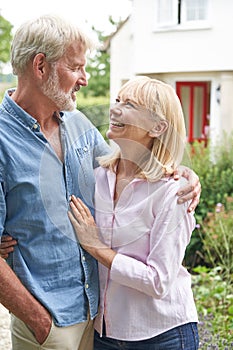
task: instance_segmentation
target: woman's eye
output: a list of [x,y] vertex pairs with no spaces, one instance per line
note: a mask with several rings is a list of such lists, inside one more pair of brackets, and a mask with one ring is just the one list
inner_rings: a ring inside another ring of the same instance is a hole
[[124,102],[125,101],[120,101],[120,100],[118,97],[115,101],[115,104],[117,104],[121,103],[123,107],[124,106],[132,108],[136,108],[136,107],[132,102],[128,101]]
[[135,107],[132,103],[128,101],[126,104],[126,105],[130,107],[135,108]]

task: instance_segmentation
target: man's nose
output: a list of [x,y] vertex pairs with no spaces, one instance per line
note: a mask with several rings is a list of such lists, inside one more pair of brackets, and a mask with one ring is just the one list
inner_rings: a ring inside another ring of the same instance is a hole
[[87,75],[85,70],[82,70],[81,74],[78,79],[77,81],[79,85],[83,86],[87,86],[88,84]]

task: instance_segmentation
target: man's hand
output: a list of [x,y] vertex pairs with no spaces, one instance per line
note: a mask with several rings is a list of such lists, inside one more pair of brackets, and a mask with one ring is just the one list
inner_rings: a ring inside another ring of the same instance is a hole
[[0,302],[12,313],[18,318],[20,319],[27,325],[34,335],[37,341],[41,344],[46,340],[50,331],[52,323],[52,318],[50,314],[46,308],[27,290],[13,271],[3,259],[0,259],[0,279],[1,283],[0,294]]
[[7,259],[10,253],[13,252],[15,244],[16,245],[17,245],[17,241],[12,237],[11,236],[7,236],[3,235],[1,238],[0,242],[0,254],[1,258],[6,259]]
[[44,343],[48,336],[50,332],[52,324],[52,318],[48,311],[42,306],[38,308],[38,313],[33,322],[33,324],[28,324],[29,329],[30,328],[36,339],[40,345]]
[[200,200],[201,189],[201,185],[199,179],[199,178],[195,172],[189,168],[184,166],[179,166],[177,170],[174,173],[174,179],[179,181],[180,177],[182,177],[186,178],[188,182],[189,183],[185,186],[180,188],[177,194],[179,196],[178,200],[178,204],[180,204],[187,201],[192,200],[189,207],[188,206],[188,211],[190,212],[194,211],[198,204]]
[[[27,292],[24,291],[27,296],[30,300],[30,301],[34,302],[33,306],[36,310],[30,318],[30,310],[25,317],[26,304],[23,314],[19,313],[17,306],[14,307],[14,303],[12,299],[11,304],[12,310],[9,306],[9,310],[16,314],[20,318],[26,323],[31,330],[39,344],[43,344],[46,339],[47,338],[51,328],[52,320],[51,316],[47,310]],[[10,253],[14,251],[14,246],[17,245],[17,241],[13,237],[6,235],[1,236],[0,251],[0,255],[2,259],[7,259]],[[20,286],[20,283],[17,279],[14,286],[18,284],[18,282]],[[22,305],[27,300],[25,296],[25,300],[20,304]],[[11,271],[12,275],[11,278],[15,277]],[[26,303],[29,304],[29,302]]]

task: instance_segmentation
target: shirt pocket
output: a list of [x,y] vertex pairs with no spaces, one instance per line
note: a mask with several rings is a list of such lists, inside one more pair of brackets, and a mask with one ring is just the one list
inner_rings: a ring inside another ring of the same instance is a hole
[[79,165],[79,170],[78,174],[79,180],[79,186],[86,185],[84,186],[89,186],[93,187],[94,181],[93,160],[93,153],[91,148],[90,145],[86,144],[82,147],[76,148],[76,152],[78,157]]
[[93,156],[94,153],[92,149],[88,144],[84,146],[76,149],[77,156],[78,160],[78,168],[76,173],[75,171],[76,181],[75,190],[77,191],[77,195],[84,201],[91,211],[92,215],[94,215],[94,199],[95,183],[95,179],[93,161],[94,163]]

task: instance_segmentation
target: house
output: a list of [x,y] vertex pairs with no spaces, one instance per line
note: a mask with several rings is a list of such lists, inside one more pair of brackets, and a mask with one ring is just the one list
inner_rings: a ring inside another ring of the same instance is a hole
[[175,89],[181,101],[185,117],[188,141],[212,139],[216,139],[223,130],[228,131],[233,130],[233,47],[231,35],[233,34],[233,0],[132,0],[132,12],[128,19],[119,27],[110,40],[111,73],[110,78],[110,90],[111,102],[114,100],[121,85],[134,75],[145,75],[162,80],[172,85]]

